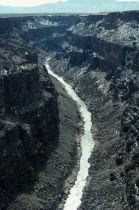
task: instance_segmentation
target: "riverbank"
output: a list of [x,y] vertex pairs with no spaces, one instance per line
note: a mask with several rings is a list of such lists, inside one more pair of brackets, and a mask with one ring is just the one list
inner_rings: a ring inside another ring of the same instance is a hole
[[[70,189],[74,186],[75,180],[76,182],[78,171],[79,173],[80,162],[80,158],[82,154],[81,141],[81,137],[82,137],[84,132],[83,125],[84,124],[83,120],[80,115],[80,118],[77,124],[78,124],[79,132],[76,133],[74,140],[76,144],[76,150],[74,155],[75,157],[75,162],[72,169],[71,170],[69,174],[66,178],[63,183],[63,196],[61,202],[59,203],[58,210],[62,210],[64,207],[64,205],[68,196],[70,192]],[[53,77],[51,77],[52,81],[56,88],[57,89],[59,85],[60,89],[58,89],[58,93],[60,94],[62,94],[62,92],[60,93],[61,85],[59,81]],[[79,108],[77,105],[77,107],[79,113]],[[62,89],[63,90],[65,90],[64,86]],[[61,97],[60,95],[58,96]],[[60,100],[61,102],[61,99]]]
[[78,134],[75,140],[77,143],[77,162],[73,169],[72,170],[70,174],[66,179],[64,182],[63,187],[64,195],[62,200],[58,207],[58,210],[62,210],[64,207],[66,201],[70,192],[70,190],[74,185],[77,178],[77,175],[79,171],[80,163],[80,159],[82,154],[81,141],[80,143],[81,139],[81,136],[84,134],[80,134],[79,136]]
[[89,159],[94,148],[94,143],[91,130],[92,128],[92,123],[91,114],[88,110],[87,106],[86,105],[79,97],[73,88],[60,77],[53,72],[50,67],[48,63],[48,62],[50,59],[48,58],[46,63],[45,65],[48,70],[48,73],[54,77],[63,84],[65,88],[68,93],[76,102],[80,109],[79,109],[84,123],[83,127],[84,131],[84,133],[82,137],[81,138],[81,142],[82,154],[80,160],[80,164],[79,171],[77,175],[77,180],[76,180],[74,185],[71,189],[67,199],[64,206],[64,210],[71,210],[69,209],[75,210],[81,205],[81,201],[83,193],[84,187],[85,187],[88,175],[89,167],[90,169]]

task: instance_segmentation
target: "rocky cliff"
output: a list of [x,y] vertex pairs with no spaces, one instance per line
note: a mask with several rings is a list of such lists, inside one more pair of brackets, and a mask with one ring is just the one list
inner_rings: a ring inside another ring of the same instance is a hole
[[27,184],[32,184],[37,178],[37,169],[48,159],[50,152],[56,148],[58,144],[59,134],[59,121],[57,99],[57,93],[49,77],[46,69],[38,61],[37,50],[21,38],[19,36],[14,28],[14,24],[10,24],[8,20],[5,21],[1,20],[0,37],[0,192],[1,202],[0,200],[1,208],[4,206],[5,200],[8,201],[13,193],[17,193]]
[[[138,73],[139,59],[138,61],[139,49],[138,34],[139,26],[138,11],[129,12],[113,13],[105,15],[76,15],[64,16],[60,15],[37,17],[27,17],[7,19],[14,26],[16,33],[24,43],[34,44],[43,57],[42,52],[52,58],[50,64],[54,71],[58,74],[64,76],[65,79],[72,84],[75,89],[88,106],[92,114],[93,127],[92,130],[96,144],[95,149],[90,159],[91,165],[87,185],[83,196],[81,209],[113,209],[117,210],[122,209],[138,209],[139,189],[138,172],[139,168],[138,139],[138,134],[139,130],[138,123],[139,120],[138,115],[138,95],[139,87],[138,83],[139,77]],[[1,85],[4,90],[1,94],[1,104],[7,109],[1,109],[2,114],[5,113],[9,116],[15,117],[15,112],[19,113],[17,108],[13,99],[16,95],[14,88],[10,89],[6,88],[6,82],[10,77],[6,75],[2,75]],[[37,67],[35,69],[35,57],[30,52],[31,66],[34,79],[38,85],[28,90],[32,91],[32,100],[42,96],[42,84],[38,78]],[[25,58],[12,58],[22,64],[21,71],[26,71],[26,68],[30,63],[23,65],[23,59],[28,60],[28,54]],[[30,94],[27,90],[21,98],[26,98],[24,106],[30,104],[25,94]],[[5,100],[5,90],[13,96],[12,99]],[[22,80],[25,86],[26,80],[23,76]],[[22,105],[22,99],[18,98],[18,100]],[[25,120],[29,119],[25,116]],[[5,27],[3,26],[2,32]]]

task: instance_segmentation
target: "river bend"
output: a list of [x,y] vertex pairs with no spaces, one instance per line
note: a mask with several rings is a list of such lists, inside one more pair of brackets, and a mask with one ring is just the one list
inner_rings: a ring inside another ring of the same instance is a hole
[[45,65],[47,69],[49,74],[54,77],[63,84],[66,90],[73,100],[75,100],[77,104],[78,104],[80,108],[80,112],[84,122],[84,133],[82,137],[81,138],[81,143],[82,153],[80,161],[80,168],[77,177],[77,179],[74,185],[71,189],[65,204],[64,206],[64,210],[77,210],[81,203],[82,193],[83,195],[83,190],[85,186],[88,175],[88,170],[90,166],[91,165],[87,162],[90,157],[94,147],[94,142],[92,136],[91,129],[92,127],[91,114],[88,110],[86,105],[85,104],[78,96],[71,86],[64,81],[63,78],[60,77],[53,72],[50,67],[47,61],[51,59],[49,57],[46,61]]

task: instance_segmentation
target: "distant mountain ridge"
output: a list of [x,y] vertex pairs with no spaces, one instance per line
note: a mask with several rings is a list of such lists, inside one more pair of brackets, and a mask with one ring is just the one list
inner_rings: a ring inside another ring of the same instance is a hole
[[135,10],[139,10],[139,2],[120,2],[113,0],[70,0],[66,2],[64,2],[50,3],[34,7],[16,7],[4,6],[0,6],[0,12],[1,14],[6,13],[95,13],[99,12],[118,11]]

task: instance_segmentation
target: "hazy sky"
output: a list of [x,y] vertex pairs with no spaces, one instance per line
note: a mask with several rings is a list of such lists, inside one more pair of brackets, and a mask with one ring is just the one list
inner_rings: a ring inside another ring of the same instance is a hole
[[28,7],[41,5],[42,4],[51,3],[55,3],[59,1],[64,2],[69,1],[67,0],[0,0],[0,5],[9,6],[24,6]]
[[117,0],[115,1],[124,2],[139,2],[139,0]]
[[[69,1],[67,0],[0,0],[0,5],[9,6],[19,6],[23,7],[21,6],[29,7],[36,6],[48,3],[55,3],[59,1],[64,2]],[[139,0],[116,0],[114,1],[125,2],[139,2]],[[79,0],[78,1],[79,3]],[[93,0],[92,1],[93,3]],[[107,3],[107,0],[106,1]]]

